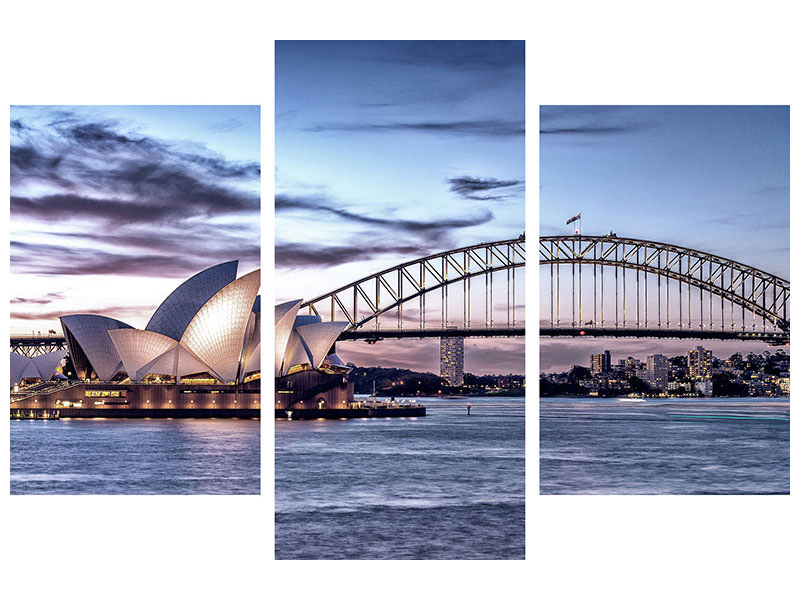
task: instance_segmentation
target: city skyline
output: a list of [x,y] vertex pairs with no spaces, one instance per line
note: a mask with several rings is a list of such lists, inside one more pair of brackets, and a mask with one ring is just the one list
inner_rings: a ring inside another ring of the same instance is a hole
[[[783,278],[789,279],[789,108],[785,106],[544,106],[540,108],[540,235],[572,234],[566,220],[580,213],[583,235],[602,235],[613,231],[617,236],[657,241],[700,250],[762,269]],[[540,340],[541,371],[570,368],[597,340],[544,338]],[[628,354],[675,353],[685,341],[621,338],[607,342],[612,350]],[[702,340],[704,345],[716,352],[761,352],[769,347],[762,342]],[[547,322],[550,304],[549,294],[540,286],[540,322]]]
[[117,318],[142,329],[160,301],[186,278],[224,260],[239,260],[242,273],[258,268],[260,259],[260,114],[258,106],[11,106],[11,334],[53,330],[60,334],[59,315],[88,312]]
[[[657,354],[662,354],[669,358],[674,358],[678,356],[684,356],[689,357],[692,352],[701,349],[710,354],[714,359],[721,360],[726,360],[737,354],[745,357],[750,353],[729,349],[727,353],[717,354],[707,347],[707,341],[703,340],[702,342],[685,347],[683,351],[672,352],[662,351],[651,353],[637,354],[615,353],[604,346],[595,344],[594,349],[586,356],[582,362],[577,362],[564,371],[577,366],[592,368],[594,357],[601,356],[608,351],[610,357],[608,361],[612,369],[623,361],[632,358],[643,362],[650,356]],[[765,345],[761,352],[754,352],[752,354],[763,355],[765,351],[774,354],[777,350],[781,350],[788,355],[787,349],[780,347],[774,348]],[[561,372],[563,371],[555,370],[546,371],[541,368],[540,373],[550,373]]]
[[[524,42],[456,42],[397,41],[389,42],[281,42],[276,42],[276,134],[275,261],[280,293],[277,302],[311,298],[401,262],[476,243],[517,238],[524,230]],[[357,342],[339,342],[336,349],[343,359],[362,366],[389,365],[431,372],[438,371],[439,340],[382,341],[375,346]],[[524,372],[524,339],[466,340],[464,369],[475,373]],[[403,316],[413,320],[413,306]]]

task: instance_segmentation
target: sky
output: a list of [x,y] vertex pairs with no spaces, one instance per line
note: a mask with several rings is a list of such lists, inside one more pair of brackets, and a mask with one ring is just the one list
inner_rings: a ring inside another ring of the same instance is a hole
[[[313,298],[380,270],[419,257],[480,242],[517,238],[524,230],[524,43],[520,42],[276,42],[276,177],[275,219],[276,301]],[[401,366],[422,371],[439,372],[438,340],[405,340],[368,345],[362,342],[337,342],[338,355],[361,366]],[[464,367],[472,373],[524,373],[524,341],[520,339],[467,340]]]
[[61,330],[57,316],[74,313],[103,314],[142,329],[158,305],[185,279],[204,269],[224,261],[239,259],[239,276],[260,267],[260,114],[258,106],[11,106],[11,197],[10,201],[11,307],[11,334]]
[[[789,279],[789,108],[784,106],[599,106],[544,106],[540,108],[540,229],[541,235],[569,234],[572,230],[564,221],[580,212],[584,235],[601,235],[613,230],[618,236],[666,242],[722,256]],[[630,356],[642,357],[659,352],[671,355],[682,354],[699,343],[725,359],[734,352],[762,352],[772,347],[756,342],[672,340],[540,339],[540,370],[547,371],[567,370],[574,364],[588,365],[589,354],[610,348],[613,361]],[[540,300],[540,319],[549,318],[549,293]]]

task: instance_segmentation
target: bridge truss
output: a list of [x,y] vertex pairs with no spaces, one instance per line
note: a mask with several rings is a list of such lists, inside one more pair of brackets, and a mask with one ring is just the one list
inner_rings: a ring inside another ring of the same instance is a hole
[[67,349],[65,337],[56,335],[41,336],[33,335],[28,336],[24,335],[11,336],[10,343],[10,351],[31,358],[54,351]]
[[789,343],[789,282],[765,271],[708,253],[664,243],[614,236],[565,235],[541,237],[539,243],[539,263],[543,268],[540,286],[542,306],[547,306],[541,320],[541,335],[590,335],[735,339],[758,339],[774,344]]
[[517,303],[524,297],[524,279],[516,273],[525,266],[525,235],[515,239],[483,243],[436,254],[407,262],[368,276],[304,303],[302,308],[326,321],[348,320],[349,326],[339,339],[363,339],[370,341],[385,338],[419,337],[476,336],[484,337],[524,335],[524,304]]

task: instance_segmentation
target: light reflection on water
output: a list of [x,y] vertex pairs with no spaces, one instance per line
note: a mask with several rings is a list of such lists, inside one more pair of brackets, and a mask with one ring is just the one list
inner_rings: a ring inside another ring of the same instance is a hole
[[11,494],[258,494],[260,490],[260,421],[245,419],[65,419],[54,421],[10,421],[11,455]]

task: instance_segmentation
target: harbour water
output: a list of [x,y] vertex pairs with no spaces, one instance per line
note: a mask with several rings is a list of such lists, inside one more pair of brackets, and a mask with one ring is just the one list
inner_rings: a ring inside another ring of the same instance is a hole
[[544,494],[789,494],[789,398],[661,398],[635,402],[619,399],[556,397],[540,399],[540,491]]
[[[408,418],[298,421],[276,420],[275,478],[276,502],[275,545],[277,559],[524,559],[524,398],[483,397],[466,399],[420,398],[428,409],[426,417]],[[466,413],[467,402],[472,403],[471,416]]]
[[11,494],[260,494],[260,421],[245,419],[62,419],[54,421],[12,420],[10,425]]

